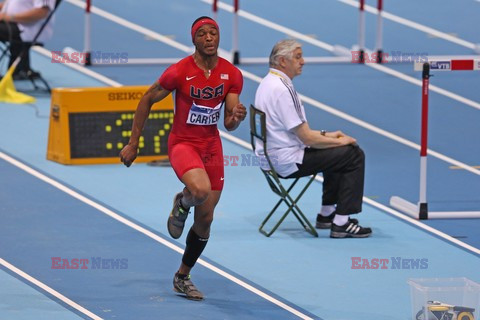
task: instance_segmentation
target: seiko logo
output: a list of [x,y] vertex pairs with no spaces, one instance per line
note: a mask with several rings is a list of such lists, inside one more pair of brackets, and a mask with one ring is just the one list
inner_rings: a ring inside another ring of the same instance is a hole
[[111,92],[113,93],[108,93],[108,100],[112,101],[119,100],[140,100],[143,95],[143,92]]

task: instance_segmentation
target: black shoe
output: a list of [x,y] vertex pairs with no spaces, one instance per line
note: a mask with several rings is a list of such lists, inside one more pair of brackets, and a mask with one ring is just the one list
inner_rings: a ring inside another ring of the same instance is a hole
[[354,223],[349,220],[345,225],[341,226],[337,226],[336,224],[332,223],[330,237],[333,238],[364,238],[369,237],[372,233],[371,228],[365,227],[361,227],[358,223]]
[[182,206],[180,201],[184,193],[180,192],[174,197],[173,206],[167,222],[167,227],[168,231],[172,238],[176,239],[180,238],[184,228],[185,222],[189,214],[189,210],[185,210]]
[[[319,229],[330,229],[332,225],[333,220],[335,215],[335,212],[328,216],[324,216],[320,214],[317,215],[316,222],[316,228]],[[358,224],[358,220],[354,218],[349,218],[349,220],[347,221],[354,223],[354,224]]]
[[23,70],[15,71],[13,74],[13,80],[19,81],[20,80],[33,80],[37,79],[41,77],[41,73],[37,72],[30,69],[28,70]]
[[176,292],[185,294],[185,298],[192,300],[201,300],[205,299],[203,293],[199,291],[193,283],[192,283],[190,275],[188,275],[185,277],[180,277],[178,273],[179,272],[177,272],[174,277],[173,282],[173,288]]

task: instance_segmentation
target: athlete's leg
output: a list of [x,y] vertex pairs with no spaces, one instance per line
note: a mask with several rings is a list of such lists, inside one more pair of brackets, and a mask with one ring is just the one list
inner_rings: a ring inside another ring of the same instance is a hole
[[[189,191],[199,188],[190,188],[188,183],[192,181],[196,181],[198,185],[204,185],[208,180],[210,189],[206,198],[203,203],[195,205],[194,219],[194,223],[187,236],[187,245],[179,272],[182,274],[188,274],[200,255],[203,251],[207,243],[210,233],[210,228],[214,215],[214,210],[220,198],[221,192],[223,188],[224,180],[223,154],[220,139],[211,142],[209,146],[209,153],[208,157],[202,157],[205,168],[206,179],[198,174],[192,170],[188,171],[188,176],[183,176],[181,180],[185,182],[186,188],[193,196],[196,192],[197,196],[191,198],[198,199],[203,198],[204,190],[193,192]],[[205,179],[199,182],[200,178]]]
[[187,219],[190,207],[200,205],[207,199],[211,189],[209,177],[205,170],[203,162],[200,155],[194,147],[187,143],[179,143],[170,145],[169,154],[171,164],[176,174],[185,186],[183,190],[174,197],[173,207],[169,217],[167,225],[169,233],[174,239],[178,239],[182,235],[186,219]]
[[[207,244],[210,233],[210,227],[213,220],[214,210],[220,198],[224,180],[223,171],[223,157],[220,139],[214,141],[209,145],[208,154],[198,153],[188,159],[190,169],[181,176],[180,180],[184,183],[185,187],[179,198],[179,203],[188,211],[191,206],[195,206],[194,213],[194,222],[186,238],[186,246],[180,267],[175,275],[173,284],[175,291],[185,293],[188,299],[192,299],[199,300],[203,299],[203,295],[195,286],[190,279],[190,272],[203,251]],[[197,156],[200,156],[202,168],[199,168]],[[193,160],[196,167],[193,166]]]
[[187,208],[200,205],[204,203],[208,199],[211,189],[210,180],[206,171],[202,168],[195,168],[188,171],[181,177],[181,181],[184,183],[185,187],[183,191],[182,205]]
[[195,207],[194,219],[194,223],[187,236],[185,249],[180,266],[174,277],[173,283],[175,291],[185,294],[188,299],[197,300],[201,300],[204,298],[203,293],[199,291],[190,279],[190,272],[206,246],[210,235],[210,226],[213,220],[213,215],[215,207],[219,200],[222,191],[212,190],[208,196],[206,201]]
[[191,269],[194,265],[206,246],[210,233],[210,227],[213,220],[214,210],[220,198],[221,191],[212,190],[204,203],[195,207],[194,218],[194,223],[191,228],[187,237],[187,244],[180,268],[178,270],[180,274],[189,274]]

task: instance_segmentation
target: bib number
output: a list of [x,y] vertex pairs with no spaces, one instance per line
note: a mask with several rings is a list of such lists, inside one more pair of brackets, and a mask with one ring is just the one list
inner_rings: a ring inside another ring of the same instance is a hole
[[194,104],[191,107],[188,115],[187,122],[188,124],[197,125],[216,125],[220,117],[220,114],[222,103],[219,104],[213,108]]

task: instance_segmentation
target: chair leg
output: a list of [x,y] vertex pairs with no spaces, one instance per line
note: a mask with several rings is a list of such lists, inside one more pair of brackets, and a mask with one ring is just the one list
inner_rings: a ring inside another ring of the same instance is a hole
[[[305,216],[301,210],[297,205],[298,202],[313,181],[315,177],[314,175],[306,185],[297,196],[294,201],[289,194],[299,179],[296,179],[290,186],[286,191],[280,184],[281,191],[285,196],[280,199],[271,211],[263,221],[260,227],[259,226],[259,231],[266,236],[269,237],[273,234],[284,220],[288,214],[292,211],[294,215],[306,231],[316,237],[318,237],[318,234],[316,230]],[[264,228],[265,225],[269,220],[283,201],[289,207],[279,220],[270,231],[265,231]]]
[[49,91],[47,92],[51,93],[51,89],[49,85],[46,80],[42,77],[38,78],[38,80],[40,80],[42,82],[45,87],[46,91]]
[[[316,230],[303,213],[293,200],[289,196],[290,201],[284,200],[286,199],[281,199],[274,208],[264,220],[259,228],[259,231],[266,236],[269,237],[275,232],[290,212],[291,211],[306,231],[316,237],[318,237],[318,234]],[[264,230],[264,226],[271,217],[278,207],[284,201],[288,207],[288,208],[271,230],[269,231]]]
[[281,203],[285,201],[283,198],[281,198],[267,216],[262,222],[259,228],[259,231],[266,236],[269,237],[272,235],[281,223],[285,217],[287,215],[286,214],[281,218],[280,222],[275,225],[271,230],[267,232],[268,231],[263,230],[264,225],[266,224],[280,205]]
[[40,76],[41,77],[35,78],[31,77],[29,79],[34,87],[35,90],[41,89],[40,88],[36,83],[35,81],[38,80],[44,85],[45,89],[48,93],[51,93],[51,89],[50,87],[44,78]]
[[[296,203],[297,200],[294,201],[296,202],[292,202],[291,207],[292,212],[297,219],[306,231],[316,237],[318,237],[318,234],[316,230],[305,215],[303,213]],[[293,201],[290,197],[290,201]],[[299,199],[298,196],[297,199]]]
[[305,229],[308,232],[317,237],[318,237],[318,232],[317,234],[316,230],[297,205],[298,202],[314,180],[316,176],[315,174],[308,182],[302,190],[294,200],[287,194],[287,196],[292,202],[293,207],[294,205],[294,210],[292,207],[292,211],[298,220],[302,225]]

